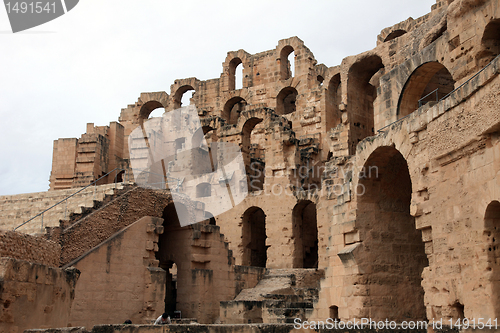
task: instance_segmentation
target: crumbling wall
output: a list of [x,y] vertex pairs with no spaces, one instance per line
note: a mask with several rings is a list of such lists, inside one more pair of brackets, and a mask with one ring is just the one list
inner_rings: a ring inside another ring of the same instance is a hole
[[75,294],[75,288],[80,272],[75,268],[62,269],[36,263],[32,263],[22,260],[2,257],[0,261],[0,331],[12,333],[22,333],[25,329],[38,328],[66,327]]
[[158,234],[163,233],[162,219],[151,217],[143,217],[111,237],[70,264],[81,271],[80,281],[75,290],[75,300],[67,324],[69,326],[78,326],[91,327],[97,324],[105,324],[122,323],[128,319],[135,323],[148,324],[163,312],[165,289],[165,271],[158,267],[158,262],[155,258],[155,253],[158,249]]
[[8,257],[28,261],[33,263],[55,267],[59,267],[59,259],[61,251],[61,246],[55,242],[39,237],[32,236],[16,232],[8,231],[0,231],[0,257]]

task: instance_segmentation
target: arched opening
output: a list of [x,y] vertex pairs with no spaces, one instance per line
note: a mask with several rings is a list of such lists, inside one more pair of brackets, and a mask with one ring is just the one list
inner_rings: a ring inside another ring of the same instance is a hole
[[338,310],[338,306],[337,306],[334,305],[329,307],[330,313],[330,317],[328,318],[331,318],[335,320],[335,319],[339,319]]
[[243,214],[242,239],[243,252],[242,255],[242,265],[247,266],[266,267],[267,257],[266,236],[266,225],[265,220],[266,216],[262,209],[255,207],[251,207]]
[[189,263],[181,260],[186,255],[186,251],[190,246],[188,239],[189,228],[181,228],[178,216],[187,216],[187,209],[182,205],[178,204],[177,208],[181,210],[178,214],[173,203],[171,203],[165,207],[162,215],[164,231],[159,237],[158,244],[159,248],[155,255],[160,262],[159,266],[166,271],[165,306],[165,311],[172,317],[174,317],[174,312],[181,309],[184,313],[188,313],[187,302],[181,300],[185,295],[189,294],[188,285],[181,283],[188,280],[190,270]]
[[398,103],[398,119],[410,114],[416,110],[421,106],[429,103],[433,105],[448,94],[454,89],[455,82],[452,76],[445,66],[436,61],[426,63],[418,67],[411,75],[403,88],[401,96]]
[[380,77],[384,72],[384,66],[380,57],[376,55],[372,55],[364,58],[353,64],[349,70],[348,77],[348,96],[349,116],[350,133],[349,146],[349,150],[350,154],[354,154],[358,143],[365,138],[374,135],[374,104],[377,97],[377,89],[380,85],[379,81]]
[[229,90],[241,89],[243,86],[243,66],[242,62],[240,58],[233,58],[229,64]]
[[245,105],[246,107],[247,103],[242,97],[232,97],[234,98],[229,99],[224,106],[223,111],[223,113],[222,117],[226,120],[228,124],[233,124],[233,125],[237,123],[240,113],[245,110]]
[[405,32],[407,31],[400,29],[398,29],[393,31],[385,38],[384,42],[388,42],[389,41],[399,37],[407,33]]
[[263,189],[265,177],[265,162],[264,149],[260,143],[264,139],[263,134],[258,134],[254,133],[258,124],[262,122],[262,118],[250,118],[245,123],[242,129],[242,139],[241,151],[242,153],[247,175],[247,180],[249,185],[248,192],[258,191]]
[[295,244],[293,259],[295,269],[296,268],[318,268],[318,234],[316,210],[316,205],[312,202],[308,200],[302,200],[297,203],[294,208],[292,214],[293,234]]
[[410,215],[410,204],[412,193],[412,186],[408,166],[406,161],[399,151],[391,147],[378,147],[369,157],[359,175],[359,184],[357,189],[358,201],[356,224],[362,245],[359,255],[362,260],[359,264],[359,271],[363,272],[363,280],[367,290],[366,303],[370,314],[378,320],[390,319],[399,322],[406,320],[426,320],[426,309],[424,303],[424,293],[421,283],[421,275],[424,268],[429,265],[422,240],[421,231],[416,229],[414,217]]
[[341,87],[340,74],[336,74],[336,75],[332,77],[328,85],[328,89],[325,91],[326,115],[326,125],[327,131],[335,127],[341,123],[341,114],[339,109],[339,105],[341,100]]
[[208,126],[204,126],[197,129],[193,135],[191,140],[192,150],[198,150],[196,159],[197,163],[192,170],[192,175],[200,175],[216,171],[217,167],[217,157],[212,152],[213,145],[218,141],[216,131],[212,128]]
[[476,64],[481,68],[485,66],[499,54],[500,54],[500,19],[495,19],[488,23],[484,31],[483,36],[481,40],[481,47],[476,57]]
[[196,196],[197,198],[206,197],[210,197],[211,195],[211,184],[209,183],[201,183],[196,186]]
[[492,272],[490,279],[492,292],[491,299],[491,303],[493,307],[494,314],[496,319],[500,314],[500,201],[492,201],[487,207],[485,214],[484,223],[485,228],[484,233],[486,240],[486,250],[488,263],[487,270]]
[[280,115],[284,115],[289,114],[296,111],[296,101],[298,94],[297,90],[292,87],[287,87],[282,89],[279,93],[276,98],[277,100],[276,113]]
[[295,53],[293,47],[289,45],[287,45],[281,50],[280,59],[280,63],[281,79],[285,80],[290,78],[294,76],[295,70]]
[[325,78],[321,75],[319,75],[317,76],[317,80],[321,86],[322,84],[323,86],[324,79]]
[[[176,109],[181,107],[182,106],[190,105],[195,92],[193,87],[189,85],[185,85],[179,88],[178,88],[174,95],[174,106]],[[187,92],[192,91],[192,94]]]
[[164,107],[160,102],[156,101],[149,101],[144,104],[141,108],[139,114],[141,120],[144,120],[155,117],[161,117],[165,111]]
[[216,221],[215,218],[212,213],[208,212],[209,211],[205,211],[205,216],[206,220],[210,221],[207,223],[211,225],[216,225]]

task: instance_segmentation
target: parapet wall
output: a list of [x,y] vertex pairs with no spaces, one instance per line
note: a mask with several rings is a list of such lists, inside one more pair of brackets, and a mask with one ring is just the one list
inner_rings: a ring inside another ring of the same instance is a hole
[[70,310],[75,294],[75,287],[80,272],[73,268],[65,270],[48,266],[10,258],[0,258],[0,332],[20,333],[27,329],[37,327],[41,328],[58,327],[63,327],[67,325]]
[[[57,190],[14,195],[0,196],[0,230],[12,230],[21,224],[62,200],[79,191],[82,188],[72,188],[65,190]],[[43,216],[43,226],[41,215],[24,226],[18,229],[18,231],[31,234],[36,233],[43,233],[45,227],[51,227],[58,226],[61,219],[69,218],[71,213],[81,212],[82,207],[92,207],[95,201],[103,200],[106,194],[113,194],[113,190],[117,187],[121,188],[122,184],[104,184],[106,185],[91,186],[72,197],[47,212]]]
[[7,257],[29,261],[29,262],[54,267],[59,267],[59,262],[61,250],[61,246],[55,242],[38,237],[28,235],[10,231],[0,231],[0,257]]

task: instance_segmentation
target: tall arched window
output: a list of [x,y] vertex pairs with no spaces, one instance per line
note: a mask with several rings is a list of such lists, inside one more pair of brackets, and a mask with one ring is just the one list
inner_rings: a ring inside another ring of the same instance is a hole
[[284,47],[281,51],[280,58],[280,63],[281,79],[285,80],[289,78],[294,76],[295,72],[295,54],[294,50],[292,46],[289,45]]

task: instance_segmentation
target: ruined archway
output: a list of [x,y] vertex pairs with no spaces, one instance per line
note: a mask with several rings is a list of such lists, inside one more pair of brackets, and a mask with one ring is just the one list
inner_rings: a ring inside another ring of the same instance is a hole
[[229,87],[228,85],[229,90],[231,90],[240,89],[243,85],[243,79],[242,72],[241,72],[243,68],[242,60],[240,58],[236,57],[231,60],[229,64],[229,83],[228,81]]
[[[190,250],[190,231],[189,227],[181,227],[176,209],[176,207],[181,210],[178,215],[187,216],[187,208],[181,204],[175,205],[171,203],[165,207],[162,215],[164,231],[159,237],[158,244],[158,249],[156,256],[160,263],[159,266],[166,271],[165,307],[165,311],[172,317],[174,316],[174,311],[180,310],[185,313],[189,313],[189,304],[183,297],[189,294],[189,285],[182,281],[188,281],[190,269],[190,261],[185,261]],[[176,277],[172,272],[175,263]]]
[[335,127],[341,123],[341,114],[339,109],[339,105],[341,101],[341,83],[340,74],[336,74],[330,79],[327,90],[325,91],[326,115],[325,113],[326,121],[326,129],[329,130]]
[[484,219],[484,226],[485,228],[484,233],[486,242],[487,262],[488,260],[487,270],[491,271],[490,280],[492,293],[491,294],[491,303],[493,307],[494,314],[494,318],[498,318],[500,314],[500,201],[492,201],[487,207]]
[[499,54],[500,54],[500,19],[494,19],[487,24],[484,31],[481,41],[481,45],[480,50],[476,56],[476,62],[477,66],[481,68],[485,66]]
[[233,125],[237,123],[240,113],[245,110],[245,105],[246,107],[247,103],[242,97],[234,97],[230,99],[229,99],[224,106],[222,116],[222,118],[226,120],[228,124],[233,124]]
[[164,105],[163,105],[158,101],[156,101],[152,100],[154,101],[149,101],[144,104],[141,108],[139,114],[142,121],[146,120],[152,116],[161,116],[161,114],[156,114],[162,111],[165,112]]
[[349,147],[350,154],[354,154],[357,144],[365,138],[374,135],[374,103],[377,97],[377,89],[379,86],[379,79],[383,72],[384,66],[381,58],[377,55],[369,55],[359,60],[350,67],[348,74],[347,93],[350,130]]
[[296,268],[318,268],[318,233],[317,222],[316,205],[312,202],[308,200],[301,200],[294,207],[292,215],[292,220],[293,236],[295,244],[293,258],[293,266]]
[[174,95],[174,109],[180,108],[182,106],[186,106],[185,103],[182,103],[183,97],[188,91],[193,91],[193,95],[194,97],[195,89],[190,85],[183,85],[177,89]]
[[290,78],[294,76],[295,68],[295,54],[294,49],[292,46],[288,45],[284,47],[283,47],[280,53],[280,63],[281,79],[285,80]]
[[289,114],[296,111],[296,101],[298,94],[297,90],[292,87],[284,87],[279,93],[276,98],[276,113],[280,115],[284,115]]
[[260,118],[252,117],[245,122],[242,129],[242,136],[241,140],[242,142],[241,149],[248,179],[249,189],[250,192],[262,190],[263,188],[265,177],[265,162],[263,157],[264,153],[264,149],[252,133],[255,128],[264,119]]
[[407,33],[406,31],[401,29],[399,29],[392,31],[384,40],[384,42],[388,42],[389,41],[397,38]]
[[267,257],[266,236],[266,216],[263,210],[257,207],[251,207],[245,211],[242,217],[243,222],[242,229],[242,265],[247,266],[266,267]]
[[454,89],[455,82],[452,76],[445,66],[436,61],[432,61],[423,64],[416,69],[408,79],[403,88],[398,104],[398,111],[397,115],[398,119],[408,115],[416,110],[421,106],[428,103],[434,104],[447,95]]
[[359,175],[358,198],[356,224],[359,234],[359,240],[362,246],[359,255],[359,271],[363,273],[359,284],[365,285],[367,292],[366,306],[373,319],[382,320],[388,319],[400,322],[404,320],[426,320],[426,309],[424,305],[424,293],[421,283],[421,275],[424,267],[428,266],[428,260],[424,250],[421,233],[415,226],[415,218],[410,215],[410,204],[412,192],[412,185],[407,163],[404,157],[395,148],[384,146],[376,149],[369,157]]

